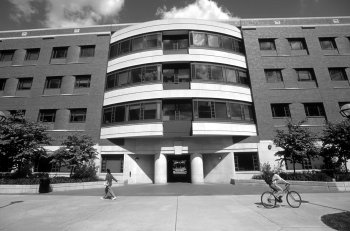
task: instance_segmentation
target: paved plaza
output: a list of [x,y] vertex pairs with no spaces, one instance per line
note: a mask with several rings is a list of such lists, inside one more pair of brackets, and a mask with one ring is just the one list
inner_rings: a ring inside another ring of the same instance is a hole
[[0,230],[8,231],[31,230],[48,230],[52,231],[73,230],[89,230],[158,231],[191,231],[198,230],[202,231],[251,230],[282,230],[286,231],[297,230],[333,230],[321,221],[322,215],[342,213],[350,211],[350,193],[335,192],[331,193],[309,188],[300,189],[303,201],[301,207],[297,209],[291,208],[285,201],[278,208],[266,209],[260,203],[260,195],[267,187],[259,185],[202,185],[180,184],[170,184],[166,185],[134,185],[114,187],[119,197],[114,201],[100,199],[103,189],[78,190],[65,192],[55,192],[43,194],[0,195]]

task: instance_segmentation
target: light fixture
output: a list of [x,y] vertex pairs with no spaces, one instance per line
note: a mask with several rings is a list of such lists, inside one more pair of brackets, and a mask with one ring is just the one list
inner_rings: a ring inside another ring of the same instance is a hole
[[350,103],[343,105],[340,110],[340,113],[342,116],[350,119]]

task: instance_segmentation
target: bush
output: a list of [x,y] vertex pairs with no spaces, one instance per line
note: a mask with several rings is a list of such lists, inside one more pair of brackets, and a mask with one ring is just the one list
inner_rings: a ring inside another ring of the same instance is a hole
[[71,178],[76,179],[93,178],[97,179],[96,172],[96,167],[93,165],[84,165],[80,167],[78,167],[76,168],[74,173]]
[[305,181],[323,181],[328,182],[332,181],[332,178],[326,174],[322,172],[316,172],[312,171],[314,172],[310,172],[294,173],[289,173],[283,172],[285,173],[280,173],[280,176],[284,179],[288,181],[288,180]]

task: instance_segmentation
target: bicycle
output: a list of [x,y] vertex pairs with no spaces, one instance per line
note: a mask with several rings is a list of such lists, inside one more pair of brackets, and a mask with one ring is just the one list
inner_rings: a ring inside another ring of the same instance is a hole
[[[293,208],[297,208],[300,207],[301,203],[302,202],[301,197],[298,192],[289,190],[290,186],[290,184],[286,184],[282,196],[286,195],[286,199],[288,204]],[[279,203],[283,203],[275,196],[275,194],[277,191],[272,188],[271,187],[272,190],[271,191],[267,191],[261,194],[261,202],[265,208],[273,208],[275,207],[277,202]]]

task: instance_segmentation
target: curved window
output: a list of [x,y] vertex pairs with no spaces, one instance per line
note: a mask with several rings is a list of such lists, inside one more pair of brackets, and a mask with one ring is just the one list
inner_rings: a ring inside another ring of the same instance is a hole
[[161,36],[162,38],[161,33],[151,33],[153,34],[148,34],[140,36],[130,38],[111,44],[110,49],[109,58],[112,59],[125,54],[133,52],[142,51],[140,50],[154,49],[161,48],[162,47]]
[[224,35],[205,32],[201,32],[191,31],[190,34],[190,45],[193,47],[206,47],[220,49],[226,50],[244,54],[244,49],[242,40],[232,37]]
[[155,33],[146,34],[138,36],[131,37],[114,43],[110,45],[109,59],[113,59],[120,56],[134,52],[137,52],[145,50],[156,49],[172,50],[187,49],[190,47],[195,48],[209,48],[244,54],[244,48],[242,40],[234,37],[216,33],[205,32],[195,31],[179,31],[176,30],[172,31],[167,31]]
[[143,83],[147,82],[160,81],[161,66],[159,65],[144,65],[146,66],[141,66],[133,68],[130,68],[115,72],[111,73],[107,75],[106,90],[115,89],[113,88],[123,87],[127,85],[134,84]]
[[162,121],[177,120],[210,120],[244,122],[253,122],[254,118],[252,104],[250,103],[239,102],[235,101],[203,99],[187,100],[181,100],[173,99],[175,100],[154,101],[154,100],[130,103],[107,106],[103,108],[103,125],[107,125],[117,123],[131,123],[148,120],[160,120],[162,117]]

